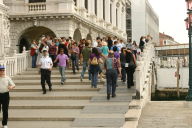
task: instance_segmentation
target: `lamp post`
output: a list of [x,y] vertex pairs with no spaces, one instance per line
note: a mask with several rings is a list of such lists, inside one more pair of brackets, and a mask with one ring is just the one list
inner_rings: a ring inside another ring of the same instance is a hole
[[189,86],[188,95],[187,94],[186,100],[188,101],[192,101],[192,38],[191,40],[192,36],[192,0],[185,0],[187,4],[187,10],[188,18],[185,19],[186,25],[186,29],[188,30],[189,40],[189,84],[188,82]]

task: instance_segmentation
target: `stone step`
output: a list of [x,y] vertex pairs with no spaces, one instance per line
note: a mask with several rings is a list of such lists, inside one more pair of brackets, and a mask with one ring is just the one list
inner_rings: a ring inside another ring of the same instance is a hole
[[75,91],[61,92],[56,92],[52,91],[52,92],[47,91],[47,94],[43,95],[42,92],[42,91],[38,92],[12,92],[10,93],[11,97],[11,99],[24,100],[54,100],[52,99],[59,100],[87,100],[91,99],[92,96],[94,96],[98,95],[97,92],[89,91],[83,91],[79,92]]
[[[78,85],[72,85],[68,86],[70,85],[66,86],[67,85],[63,86],[65,85],[60,85],[58,86],[53,86],[54,90],[52,91],[58,91],[62,92],[69,91],[98,91],[101,89],[99,88],[91,88],[91,87],[90,85],[86,85],[78,86],[80,85],[76,86]],[[42,90],[41,87],[42,86],[27,85],[25,86],[18,86],[13,90],[10,92],[38,92]]]
[[[33,74],[35,75],[18,75],[11,79],[14,80],[28,80],[35,79],[39,79],[42,77],[38,74]],[[65,76],[67,80],[68,79],[80,79],[80,74],[77,75],[69,74]],[[61,77],[60,75],[51,75],[51,78],[54,79],[59,79],[60,81]],[[88,79],[88,75],[86,74],[85,73],[84,79]]]
[[[39,74],[39,73],[38,69],[37,71],[27,71],[19,74],[22,75],[28,75]],[[51,73],[51,74],[56,75],[60,75],[59,71],[57,70],[53,70]],[[73,74],[73,71],[71,70],[66,70],[65,73],[66,75],[71,74]],[[81,70],[77,71],[76,71],[75,75],[77,75],[81,73]],[[85,72],[85,74],[88,74],[88,72]]]
[[[79,116],[81,109],[10,109],[9,112],[9,120],[12,121],[72,121],[77,117]],[[0,117],[2,117],[1,115]]]
[[[67,79],[64,84],[65,85],[91,85],[91,81],[90,81],[86,79],[85,81],[84,79],[82,83],[80,80],[81,79],[72,79],[74,80],[70,79]],[[14,83],[17,85],[40,85],[40,79],[38,80],[14,80]],[[60,85],[60,80],[58,80],[52,79],[51,81],[53,85]],[[100,83],[101,82],[97,83],[100,84]]]
[[11,100],[10,105],[10,109],[83,109],[85,104],[86,105],[89,104],[89,100],[61,100],[63,101],[59,100]]
[[70,128],[72,123],[72,121],[9,121],[8,124],[9,128]]
[[[35,71],[39,70],[39,68],[28,68],[27,71]],[[53,67],[52,70],[59,70],[59,67]],[[82,70],[83,66],[81,65],[79,65],[79,70]],[[67,67],[66,70],[72,70],[72,67]]]

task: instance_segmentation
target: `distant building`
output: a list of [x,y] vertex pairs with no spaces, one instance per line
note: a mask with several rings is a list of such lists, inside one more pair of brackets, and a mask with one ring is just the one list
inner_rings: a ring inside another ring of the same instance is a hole
[[121,39],[125,41],[127,40],[126,27],[126,0],[4,0],[4,4],[9,7],[11,28],[10,27],[10,31],[11,45],[10,50],[16,50],[21,52],[21,49],[25,46],[27,50],[30,48],[30,43],[34,40],[38,40],[43,34],[48,35],[52,37],[73,37],[74,41],[78,41],[83,38],[88,39],[94,41],[99,35],[100,37],[107,36],[116,36]]
[[168,35],[164,33],[159,33],[159,46],[170,45],[178,44],[179,43],[175,41],[174,38],[169,35]]
[[141,36],[145,36],[149,35],[153,38],[153,42],[159,43],[159,19],[157,15],[154,11],[149,2],[147,1],[149,0],[132,0],[131,3],[131,17],[132,23],[131,21],[132,29],[132,40],[139,42]]

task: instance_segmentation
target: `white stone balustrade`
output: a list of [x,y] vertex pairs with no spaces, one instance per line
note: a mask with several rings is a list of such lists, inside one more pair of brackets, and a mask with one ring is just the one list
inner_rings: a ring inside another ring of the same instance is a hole
[[154,43],[153,45],[150,41],[145,47],[144,51],[141,55],[137,61],[137,67],[135,72],[136,80],[136,98],[140,100],[149,101],[151,97],[151,89],[152,83],[151,85],[152,73],[152,63],[155,56],[155,54]]
[[31,56],[29,55],[29,51],[25,51],[24,49],[24,52],[19,54],[16,53],[16,49],[14,52],[14,55],[11,57],[3,57],[0,61],[0,65],[2,65],[6,67],[6,75],[11,77],[12,76],[17,75],[15,74],[19,74],[31,67]]
[[46,11],[46,3],[29,3],[28,6],[28,11],[31,12],[41,12]]

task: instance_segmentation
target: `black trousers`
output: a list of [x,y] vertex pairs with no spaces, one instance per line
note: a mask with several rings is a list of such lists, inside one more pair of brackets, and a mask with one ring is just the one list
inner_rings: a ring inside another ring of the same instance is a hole
[[48,85],[50,89],[52,87],[51,78],[51,71],[47,69],[41,69],[41,82],[42,90],[45,91],[46,91],[45,83],[45,81]]
[[8,119],[8,112],[10,97],[9,96],[9,92],[5,92],[7,93],[0,93],[0,110],[1,112],[1,107],[2,105],[3,116],[2,123],[3,127],[5,125],[7,125]]
[[127,87],[129,87],[134,86],[133,77],[133,75],[135,71],[135,69],[131,68],[129,68],[126,70],[127,74]]

